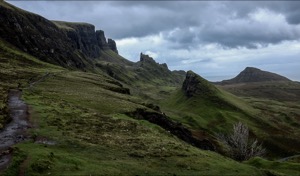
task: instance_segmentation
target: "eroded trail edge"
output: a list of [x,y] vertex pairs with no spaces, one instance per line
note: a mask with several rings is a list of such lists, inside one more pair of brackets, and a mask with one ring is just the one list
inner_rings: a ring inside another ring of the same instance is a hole
[[28,107],[25,103],[25,102],[21,100],[22,92],[18,90],[10,90],[9,95],[8,108],[9,106],[9,115],[12,121],[8,124],[6,126],[1,132],[0,130],[0,171],[4,170],[8,165],[10,162],[12,158],[12,150],[11,146],[24,140],[27,139],[26,130],[31,127],[30,126],[28,119]]

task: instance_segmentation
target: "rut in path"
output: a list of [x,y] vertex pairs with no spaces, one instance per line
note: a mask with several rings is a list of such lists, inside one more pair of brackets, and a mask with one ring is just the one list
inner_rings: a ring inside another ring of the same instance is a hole
[[22,92],[18,90],[10,90],[9,95],[8,108],[9,106],[9,115],[12,121],[8,124],[6,126],[1,132],[0,130],[0,171],[5,169],[8,165],[9,164],[12,157],[11,154],[12,151],[11,146],[24,140],[27,139],[26,130],[31,127],[28,121],[28,106],[21,99]]

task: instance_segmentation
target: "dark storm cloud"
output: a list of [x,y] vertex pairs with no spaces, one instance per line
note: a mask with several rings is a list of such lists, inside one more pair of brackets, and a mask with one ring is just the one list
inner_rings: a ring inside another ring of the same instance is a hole
[[[45,16],[50,19],[72,21],[82,21],[91,23],[95,25],[97,29],[103,29],[109,37],[116,39],[135,37],[142,37],[152,35],[162,34],[164,39],[168,40],[177,44],[176,47],[190,48],[200,44],[213,43],[217,43],[225,47],[234,48],[240,47],[255,48],[259,46],[265,46],[282,42],[288,40],[296,40],[300,38],[299,28],[300,18],[300,2],[269,1],[263,2],[257,1],[253,2],[237,1],[239,2],[231,1],[226,2],[222,1],[162,1],[89,1],[85,2],[69,1],[39,1],[31,3],[19,1],[10,1],[21,7]],[[261,11],[270,16],[261,18],[270,18],[269,20],[261,21],[253,19],[252,16]],[[276,15],[282,16],[284,20],[277,19]]]

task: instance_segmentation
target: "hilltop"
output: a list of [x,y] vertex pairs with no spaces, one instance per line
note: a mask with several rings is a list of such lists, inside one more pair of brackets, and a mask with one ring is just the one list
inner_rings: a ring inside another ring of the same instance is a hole
[[287,78],[283,76],[279,75],[275,73],[270,72],[261,70],[257,68],[251,67],[247,67],[235,77],[231,79],[222,81],[219,83],[223,85],[228,84],[246,83],[257,82],[266,82],[283,81],[292,81]]
[[282,101],[299,101],[300,95],[300,83],[291,80],[283,76],[270,72],[251,67],[247,67],[240,73],[234,78],[215,83],[217,85],[225,90],[230,92],[238,96],[264,98]]

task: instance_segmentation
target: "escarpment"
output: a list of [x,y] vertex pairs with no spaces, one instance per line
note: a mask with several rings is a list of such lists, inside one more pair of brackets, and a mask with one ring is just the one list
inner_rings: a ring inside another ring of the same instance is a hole
[[94,25],[83,23],[75,23],[56,21],[52,21],[40,16],[20,9],[5,2],[0,3],[0,21],[1,25],[0,32],[0,38],[1,38],[23,51],[38,58],[43,61],[69,68],[85,69],[92,59],[99,58],[101,55],[101,51],[112,50],[117,53],[116,43],[112,40],[107,41],[103,31],[96,31]]

